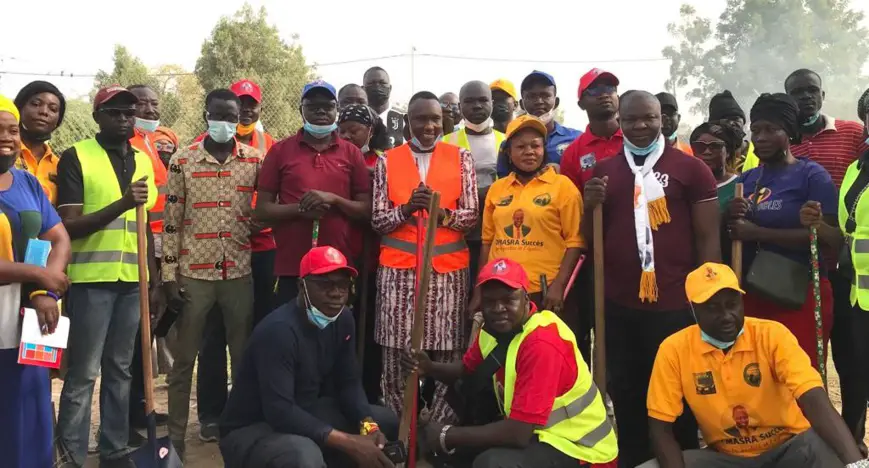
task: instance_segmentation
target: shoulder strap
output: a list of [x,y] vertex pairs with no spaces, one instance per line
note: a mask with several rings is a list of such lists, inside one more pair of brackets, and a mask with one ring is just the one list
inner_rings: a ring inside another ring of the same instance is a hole
[[464,379],[465,383],[462,388],[466,395],[471,395],[480,391],[486,384],[490,382],[492,377],[500,368],[504,367],[507,357],[509,346],[513,339],[502,339],[496,346],[487,356],[479,366],[468,376]]

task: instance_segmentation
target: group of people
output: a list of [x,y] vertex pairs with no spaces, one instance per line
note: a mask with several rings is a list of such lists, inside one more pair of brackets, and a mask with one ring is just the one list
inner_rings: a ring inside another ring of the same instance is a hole
[[[304,85],[299,106],[303,127],[280,141],[269,135],[260,118],[266,95],[248,79],[208,93],[203,111],[204,134],[186,143],[161,124],[159,95],[145,85],[100,88],[92,105],[99,132],[56,155],[49,143],[64,117],[65,96],[47,81],[28,84],[13,101],[0,96],[0,351],[0,426],[17,428],[0,439],[0,452],[11,467],[53,467],[55,438],[63,467],[82,467],[87,459],[94,385],[100,376],[98,455],[102,467],[132,467],[129,454],[146,422],[139,332],[139,255],[136,206],[148,209],[147,266],[152,323],[159,336],[169,333],[168,414],[156,414],[183,458],[195,363],[201,441],[217,442],[228,468],[390,467],[397,463],[395,445],[409,371],[422,375],[417,454],[442,467],[869,467],[863,430],[869,393],[869,345],[869,201],[862,203],[868,183],[869,91],[858,102],[859,123],[822,114],[824,91],[819,74],[798,69],[783,81],[785,93],[762,94],[747,114],[727,90],[710,99],[709,119],[682,140],[677,98],[634,89],[620,94],[618,77],[595,67],[580,78],[576,102],[590,120],[584,132],[564,126],[554,118],[561,103],[554,76],[534,70],[516,87],[506,79],[467,82],[457,93],[416,92],[403,114],[392,109],[390,75],[378,66],[339,90],[321,80]],[[44,333],[53,333],[62,312],[71,325],[56,428],[47,370],[17,363],[21,312],[23,307],[35,309]],[[589,373],[595,301],[603,301],[606,323],[606,395]],[[829,340],[841,382],[842,416],[831,405],[822,376]],[[422,234],[434,236],[429,288],[417,297]],[[594,262],[583,260],[595,247],[603,250],[605,297],[594,297]],[[24,262],[29,241],[39,238],[53,245],[45,266]],[[424,304],[425,320],[420,349],[410,350],[416,301]],[[602,232],[603,246],[593,246],[594,231]],[[436,232],[422,233],[431,216]],[[483,327],[472,337],[472,321]]]

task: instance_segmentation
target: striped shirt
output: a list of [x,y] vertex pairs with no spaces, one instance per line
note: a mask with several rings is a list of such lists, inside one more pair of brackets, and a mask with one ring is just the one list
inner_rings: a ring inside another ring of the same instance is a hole
[[792,153],[798,157],[806,157],[818,163],[828,171],[837,187],[841,186],[847,167],[858,158],[867,147],[864,141],[865,137],[862,123],[836,119],[830,116],[824,115],[826,126],[817,134],[810,136],[804,135],[800,144],[790,146]]

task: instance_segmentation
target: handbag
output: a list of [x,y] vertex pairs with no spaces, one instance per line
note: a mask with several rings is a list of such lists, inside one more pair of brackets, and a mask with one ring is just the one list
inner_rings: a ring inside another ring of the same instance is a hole
[[[778,253],[758,247],[756,254],[745,279],[745,288],[750,292],[791,310],[800,310],[805,303],[811,274],[810,266],[794,260]],[[758,196],[761,188],[762,168],[761,168],[752,199],[753,209],[757,208]]]

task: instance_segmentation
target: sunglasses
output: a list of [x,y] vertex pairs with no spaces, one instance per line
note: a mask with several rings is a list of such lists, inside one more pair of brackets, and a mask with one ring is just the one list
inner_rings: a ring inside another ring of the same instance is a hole
[[112,118],[117,118],[122,116],[125,118],[133,118],[135,115],[135,108],[100,108],[98,111]]
[[583,93],[584,96],[598,97],[607,94],[611,94],[616,93],[617,88],[612,85],[599,84],[586,89]]
[[325,277],[308,277],[304,280],[309,283],[315,284],[322,289],[328,291],[335,289],[342,291],[349,291],[352,286],[353,282],[351,278],[335,281]]
[[709,143],[697,141],[691,143],[691,147],[696,154],[702,154],[709,150],[713,152],[717,152],[725,149],[725,144],[722,142],[713,142]]

